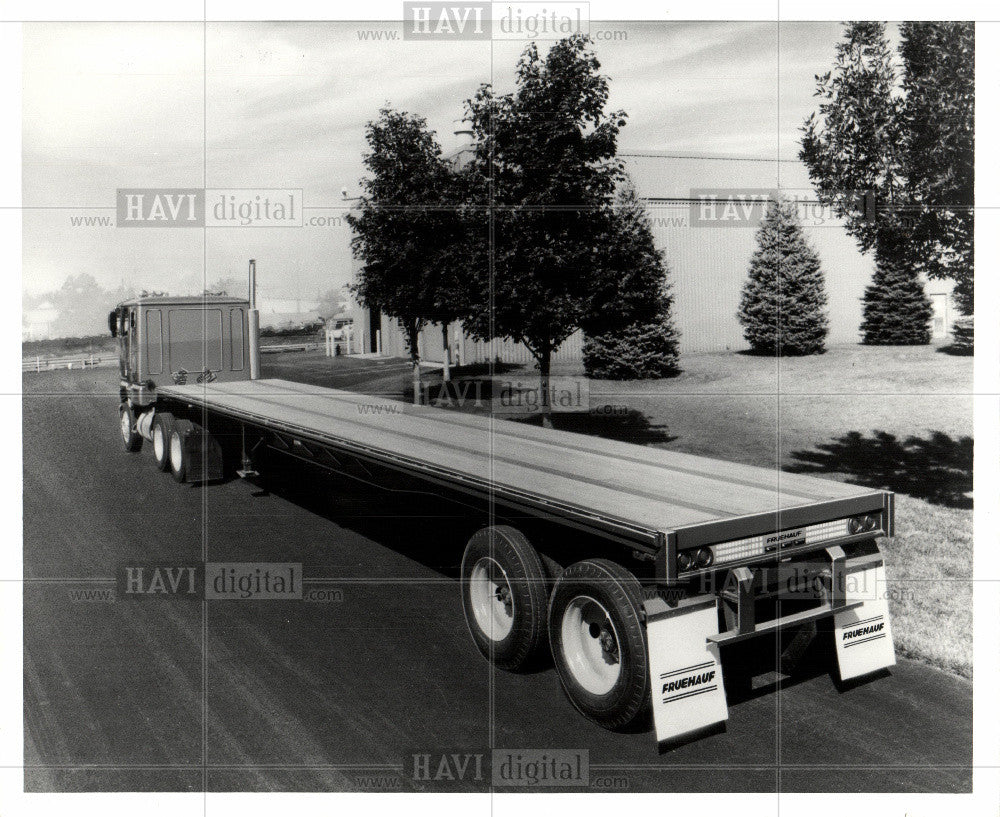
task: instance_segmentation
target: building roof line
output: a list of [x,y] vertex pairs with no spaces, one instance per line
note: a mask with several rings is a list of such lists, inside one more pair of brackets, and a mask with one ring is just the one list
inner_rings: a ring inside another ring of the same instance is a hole
[[650,151],[622,151],[617,154],[618,157],[645,158],[663,158],[720,161],[745,162],[763,162],[800,164],[798,159],[785,159],[761,157],[744,157],[713,155],[684,154]]
[[[639,196],[643,201],[657,203],[701,204],[706,199],[698,198],[675,196]],[[823,205],[824,203],[818,199],[796,199],[790,202],[799,205]],[[773,199],[768,200],[773,201]]]

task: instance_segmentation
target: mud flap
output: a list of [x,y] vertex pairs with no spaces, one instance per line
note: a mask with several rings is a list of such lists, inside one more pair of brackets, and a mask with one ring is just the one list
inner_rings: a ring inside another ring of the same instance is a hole
[[840,679],[845,682],[895,665],[895,653],[889,618],[886,588],[885,568],[879,552],[873,556],[843,560],[843,586],[844,600],[848,603],[861,602],[861,606],[834,615],[834,634]]
[[198,425],[192,423],[190,428],[183,435],[183,442],[188,458],[187,479],[192,482],[207,482],[220,480],[224,477],[222,451],[218,442],[212,434]]
[[653,711],[657,742],[679,739],[725,721],[728,715],[718,646],[707,641],[709,636],[719,634],[717,598],[709,597],[681,601],[677,606],[669,606],[659,598],[645,601],[647,616],[646,623]]

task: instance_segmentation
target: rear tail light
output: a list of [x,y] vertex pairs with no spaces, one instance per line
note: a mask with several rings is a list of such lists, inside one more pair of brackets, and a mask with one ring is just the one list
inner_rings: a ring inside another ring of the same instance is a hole
[[677,572],[682,573],[722,566],[772,555],[780,556],[784,552],[798,552],[811,546],[819,546],[826,542],[867,533],[880,534],[882,525],[882,514],[875,512],[813,524],[797,529],[788,529],[717,543],[707,546],[678,551],[676,559]]
[[704,569],[710,567],[714,561],[714,553],[710,547],[703,547],[696,550],[684,551],[679,552],[677,556],[677,564],[678,572],[685,572],[694,569]]
[[873,530],[879,525],[879,519],[877,515],[873,514],[865,515],[853,517],[849,520],[848,527],[850,534],[855,535]]

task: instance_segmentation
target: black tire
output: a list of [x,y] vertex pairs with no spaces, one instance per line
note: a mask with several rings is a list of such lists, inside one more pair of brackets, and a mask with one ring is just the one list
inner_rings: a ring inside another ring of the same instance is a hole
[[170,470],[170,437],[174,423],[173,415],[166,413],[157,413],[154,417],[151,431],[154,459],[159,470],[165,472]]
[[190,466],[189,457],[185,444],[185,438],[188,432],[193,428],[193,424],[189,421],[181,419],[173,422],[169,438],[170,442],[169,451],[169,465],[172,476],[178,483],[188,482]]
[[[546,604],[547,596],[546,575],[538,554],[521,532],[510,526],[500,525],[481,529],[470,538],[462,560],[461,571],[462,604],[468,628],[480,652],[498,668],[514,671],[531,663],[542,651],[546,636]],[[495,599],[492,609],[486,604],[491,598]],[[494,592],[489,587],[494,580],[497,584]]]
[[128,402],[121,402],[119,410],[119,426],[120,436],[124,450],[131,453],[137,452],[141,450],[143,442],[142,436],[138,433],[136,425],[136,418]]
[[649,709],[650,689],[646,635],[642,617],[642,596],[640,584],[631,573],[613,562],[601,559],[580,561],[568,567],[556,582],[549,605],[548,628],[554,662],[564,690],[575,707],[588,718],[608,729],[619,729],[629,726]]

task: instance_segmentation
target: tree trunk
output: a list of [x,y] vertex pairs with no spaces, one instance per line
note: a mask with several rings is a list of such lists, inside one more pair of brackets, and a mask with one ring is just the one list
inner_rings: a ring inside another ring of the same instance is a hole
[[413,394],[412,401],[413,405],[419,405],[422,403],[420,362],[419,353],[419,327],[415,321],[408,328],[409,346],[412,368],[412,380]]
[[442,329],[443,347],[444,351],[443,356],[443,365],[442,378],[443,382],[450,382],[451,378],[450,358],[451,354],[449,343],[449,323],[442,323]]
[[551,348],[547,345],[542,349],[538,359],[540,376],[540,391],[542,426],[545,428],[553,428],[550,395]]

